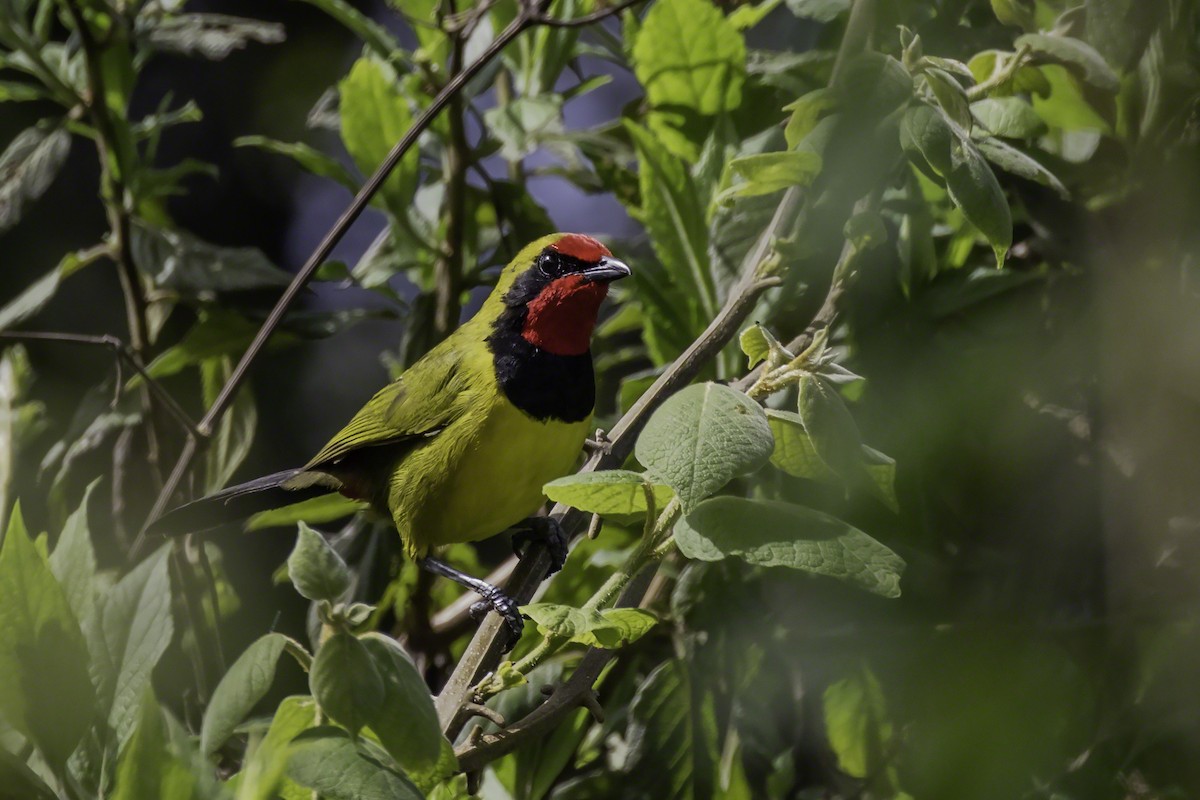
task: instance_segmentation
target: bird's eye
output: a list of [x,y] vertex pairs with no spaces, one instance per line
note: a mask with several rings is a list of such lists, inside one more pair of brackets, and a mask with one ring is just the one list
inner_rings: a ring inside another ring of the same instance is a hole
[[563,269],[562,260],[552,253],[544,252],[539,257],[537,261],[537,267],[542,274],[549,278],[555,278],[561,276]]

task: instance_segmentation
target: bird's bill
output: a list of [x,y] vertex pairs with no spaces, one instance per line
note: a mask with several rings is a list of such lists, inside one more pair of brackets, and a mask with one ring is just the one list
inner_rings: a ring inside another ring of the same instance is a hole
[[631,274],[631,270],[625,263],[610,257],[602,257],[595,265],[582,270],[580,274],[587,280],[591,282],[609,282],[627,277]]

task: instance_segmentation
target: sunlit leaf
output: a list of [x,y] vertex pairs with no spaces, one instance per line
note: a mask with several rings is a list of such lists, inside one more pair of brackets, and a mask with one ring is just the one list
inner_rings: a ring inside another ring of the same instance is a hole
[[351,576],[345,562],[320,533],[301,521],[298,525],[297,542],[287,561],[289,576],[298,593],[311,600],[322,600],[335,601],[350,587]]
[[649,486],[654,496],[657,508],[661,509],[674,495],[669,487],[651,482],[641,473],[623,470],[604,470],[579,473],[554,480],[544,486],[543,491],[551,501],[565,504],[583,511],[605,515],[622,515],[644,513],[647,509],[644,487]]
[[25,129],[14,138],[0,156],[0,233],[19,222],[25,204],[38,198],[48,189],[65,161],[70,147],[71,137],[64,127],[47,128],[39,126]]
[[287,774],[291,779],[330,800],[422,800],[422,795],[408,778],[367,753],[343,731],[329,727],[319,727],[305,732],[293,740]]

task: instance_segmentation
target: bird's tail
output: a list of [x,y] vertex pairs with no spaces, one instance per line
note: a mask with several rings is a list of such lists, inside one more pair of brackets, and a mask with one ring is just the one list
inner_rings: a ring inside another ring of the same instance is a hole
[[226,523],[245,519],[256,513],[330,493],[330,487],[314,485],[298,489],[285,488],[283,484],[301,473],[302,469],[289,469],[223,489],[215,493],[180,506],[167,512],[150,523],[144,531],[146,535],[177,535],[204,531]]

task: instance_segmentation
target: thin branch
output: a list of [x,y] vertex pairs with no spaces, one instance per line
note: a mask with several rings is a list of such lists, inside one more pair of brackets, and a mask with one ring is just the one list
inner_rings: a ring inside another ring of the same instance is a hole
[[[618,467],[632,451],[636,437],[655,408],[669,396],[692,380],[706,363],[728,343],[754,308],[761,293],[776,283],[777,279],[761,277],[760,269],[773,252],[774,242],[796,219],[801,193],[795,188],[786,191],[773,218],[746,256],[738,285],[731,291],[725,305],[708,327],[631,408],[609,433],[609,448],[594,453],[581,472]],[[502,621],[497,614],[489,614],[477,631],[436,702],[439,718],[448,737],[454,740],[466,720],[460,710],[470,698],[471,690],[498,661],[500,654]],[[505,588],[519,605],[528,602],[548,572],[550,561],[544,547],[534,547],[516,568]],[[590,516],[558,504],[552,513],[571,537],[581,531]]]
[[537,17],[538,24],[556,28],[570,28],[583,27],[620,13],[646,0],[626,0],[616,5],[577,18],[567,19],[557,19],[543,14]]
[[121,382],[119,364],[125,363],[142,378],[151,393],[180,425],[189,436],[200,436],[195,423],[187,413],[161,384],[147,372],[136,355],[127,343],[113,335],[90,335],[59,332],[23,331],[2,331],[0,335],[0,339],[18,341],[44,341],[107,347],[113,350],[118,360],[118,395]]

